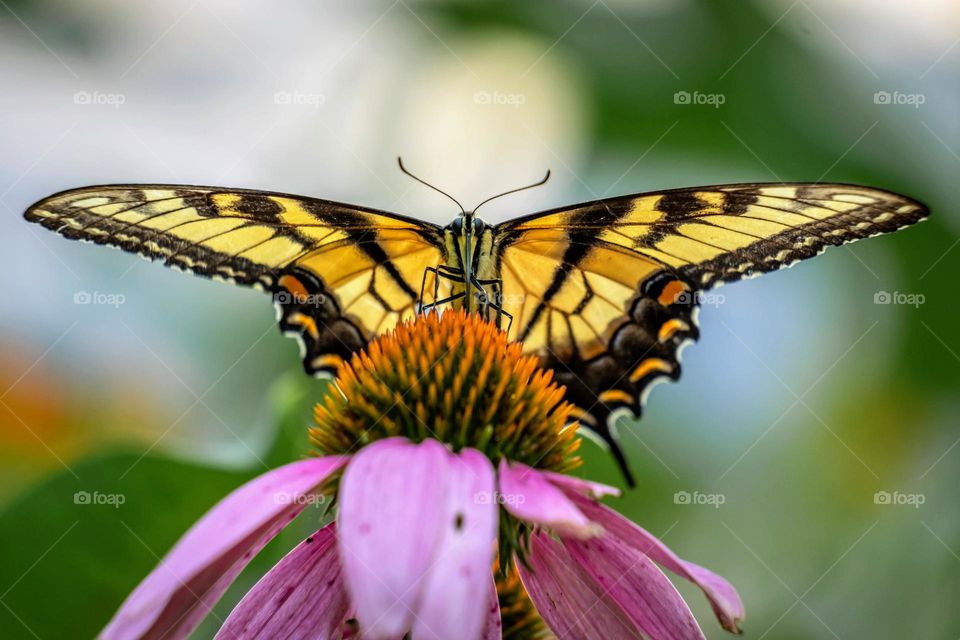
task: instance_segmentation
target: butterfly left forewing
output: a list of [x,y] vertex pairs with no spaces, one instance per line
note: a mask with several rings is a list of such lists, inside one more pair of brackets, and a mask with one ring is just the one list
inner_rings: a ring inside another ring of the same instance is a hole
[[72,190],[46,198],[27,209],[26,218],[54,230],[64,236],[114,246],[200,275],[264,289],[273,293],[280,312],[280,329],[301,339],[305,367],[310,374],[332,371],[338,363],[375,336],[415,313],[420,279],[425,268],[443,261],[442,241],[437,227],[393,214],[323,200],[264,191],[171,185],[111,185]]

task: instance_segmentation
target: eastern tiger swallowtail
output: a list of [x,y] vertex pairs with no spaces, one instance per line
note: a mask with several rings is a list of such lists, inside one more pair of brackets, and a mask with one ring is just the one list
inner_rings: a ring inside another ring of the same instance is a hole
[[466,211],[445,227],[382,211],[318,199],[263,191],[175,185],[108,185],[69,190],[47,197],[29,208],[24,216],[66,237],[114,246],[197,274],[270,291],[278,305],[280,330],[301,339],[304,369],[312,375],[333,373],[339,363],[374,337],[421,310],[449,302],[503,318],[510,334],[551,368],[578,409],[576,418],[608,444],[630,481],[629,473],[615,437],[614,424],[621,410],[640,416],[646,392],[659,378],[677,379],[681,371],[677,353],[685,342],[697,340],[698,293],[716,285],[785,267],[821,252],[824,248],[899,229],[925,218],[929,211],[920,203],[888,191],[852,185],[788,183],[782,184],[740,184],[678,189],[609,198],[539,213],[491,226]]

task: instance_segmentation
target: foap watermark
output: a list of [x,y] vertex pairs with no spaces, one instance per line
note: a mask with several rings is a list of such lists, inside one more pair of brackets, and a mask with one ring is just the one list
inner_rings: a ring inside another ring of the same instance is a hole
[[81,90],[73,93],[73,103],[77,105],[107,106],[117,108],[125,104],[126,100],[125,94],[119,93],[108,93],[95,90],[93,91]]
[[498,91],[487,91],[483,90],[475,93],[473,97],[474,103],[480,105],[507,106],[518,108],[526,103],[526,94],[518,93],[510,93]]
[[120,293],[115,293],[94,291],[92,292],[82,290],[75,292],[73,299],[74,304],[84,305],[110,306],[117,308],[125,303],[126,299],[124,294]]
[[677,294],[674,298],[674,303],[687,305],[692,304],[703,306],[709,306],[718,307],[725,303],[726,299],[723,293],[712,291],[694,291],[686,290]]
[[328,299],[324,294],[318,293],[302,293],[287,291],[279,291],[274,294],[273,299],[274,303],[283,305],[292,304],[314,306],[318,307],[324,305]]
[[284,491],[276,492],[273,497],[275,504],[282,505],[298,505],[302,506],[321,505],[326,505],[330,497],[322,494],[312,494],[292,493]]
[[925,494],[919,493],[903,493],[899,491],[887,492],[889,491],[879,491],[874,494],[874,504],[884,506],[911,506],[917,509],[926,502]]
[[304,106],[311,107],[318,109],[326,103],[326,95],[318,93],[306,93],[295,90],[293,91],[279,91],[274,94],[273,100],[275,105],[296,106]]
[[117,508],[126,503],[126,496],[121,493],[103,493],[99,491],[87,492],[89,491],[76,491],[73,496],[73,502],[77,505],[110,506]]
[[505,309],[508,308],[522,306],[526,296],[518,293],[514,294],[501,294],[497,295],[491,294],[486,291],[474,291],[473,298],[476,304],[480,306],[491,305],[495,305]]
[[698,91],[688,92],[690,91],[678,91],[673,94],[673,102],[677,105],[684,105],[711,106],[717,109],[726,102],[726,98],[725,94],[719,93],[705,93]]
[[712,506],[718,509],[726,502],[726,498],[724,494],[718,493],[704,493],[697,491],[690,492],[686,491],[679,491],[674,494],[673,500],[675,504],[680,505]]
[[926,102],[926,98],[925,94],[919,93],[908,93],[897,91],[886,91],[882,90],[874,93],[873,98],[874,104],[879,105],[911,106],[917,109]]
[[920,293],[908,293],[896,291],[892,292],[884,291],[877,291],[874,295],[874,304],[881,305],[907,305],[917,308],[925,303],[925,295]]
[[505,505],[519,505],[525,503],[526,496],[522,494],[518,494],[502,493],[498,491],[491,492],[483,491],[474,494],[474,503],[482,505],[492,504]]

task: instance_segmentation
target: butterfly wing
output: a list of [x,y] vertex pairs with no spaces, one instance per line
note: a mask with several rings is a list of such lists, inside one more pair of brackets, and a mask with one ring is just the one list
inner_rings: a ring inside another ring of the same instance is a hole
[[261,191],[173,185],[116,185],[76,189],[53,195],[31,206],[24,216],[66,237],[114,246],[200,275],[264,289],[272,293],[279,309],[281,330],[301,339],[305,369],[312,374],[332,371],[340,361],[375,336],[415,313],[423,270],[444,262],[443,240],[438,227],[401,216],[323,200]]
[[838,184],[743,184],[665,191],[602,200],[522,218],[497,226],[495,243],[506,307],[515,315],[510,337],[524,341],[527,351],[537,353],[567,387],[569,398],[581,408],[580,420],[602,438],[622,460],[612,429],[619,409],[640,417],[646,393],[655,381],[680,377],[679,351],[684,344],[697,338],[696,316],[698,293],[715,285],[782,268],[819,253],[827,247],[898,229],[925,218],[926,207],[905,197],[882,190]]

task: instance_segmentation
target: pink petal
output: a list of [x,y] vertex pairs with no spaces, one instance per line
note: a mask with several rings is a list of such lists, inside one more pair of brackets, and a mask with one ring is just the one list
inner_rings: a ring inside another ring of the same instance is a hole
[[632,547],[678,575],[694,583],[704,591],[722,627],[733,633],[740,633],[740,623],[745,617],[744,606],[738,594],[732,585],[722,577],[693,563],[684,561],[653,535],[613,510],[589,500],[574,496],[573,498],[588,517],[602,525],[609,535],[619,538],[622,542]]
[[563,535],[585,538],[599,535],[603,529],[589,520],[566,495],[561,489],[554,485],[544,473],[520,463],[513,462],[509,463],[504,458],[499,465],[499,500],[510,513],[524,521],[545,526]]
[[500,612],[499,601],[495,580],[491,574],[488,602],[488,607],[486,611],[484,630],[480,640],[502,640],[502,628],[503,624]]
[[621,492],[618,488],[611,486],[564,474],[547,471],[540,471],[551,483],[563,489],[598,499],[607,496],[620,496]]
[[688,606],[671,582],[656,565],[645,555],[611,535],[605,535],[590,541],[565,540],[564,544],[573,559],[580,565],[581,573],[587,576],[612,600],[623,610],[627,617],[644,635],[652,640],[704,640],[704,636]]
[[543,533],[539,532],[532,535],[528,569],[518,560],[517,567],[522,583],[541,617],[557,637],[574,639],[603,637],[607,640],[637,640],[639,634],[621,608],[592,580],[587,577],[576,563],[571,562],[570,557],[562,545]]
[[[478,639],[485,627],[487,608],[485,604],[492,581],[492,566],[498,529],[498,508],[483,496],[491,496],[496,488],[494,470],[488,458],[476,450],[466,449],[458,455],[449,454],[446,476],[433,479],[446,491],[444,514],[439,522],[442,533],[429,573],[423,585],[412,634],[413,638],[453,638]],[[420,525],[428,528],[431,523],[425,522]]]
[[273,470],[241,486],[208,511],[175,545],[161,562],[128,597],[101,635],[104,640],[156,637],[173,640],[186,637],[202,619],[253,556],[309,503],[304,497],[312,493],[347,460],[342,456],[303,460]]
[[[496,528],[496,503],[476,499],[478,493],[492,491],[493,483],[491,464],[475,452],[456,457],[437,441],[427,440],[417,446],[399,438],[377,441],[357,454],[345,471],[340,490],[339,528],[341,556],[349,589],[364,638],[399,638],[415,624],[435,624],[444,630],[449,623],[445,616],[460,616],[460,638],[470,624],[477,635],[484,607],[487,577],[490,573]],[[462,547],[463,558],[456,558],[447,549]],[[458,515],[462,515],[462,531],[455,531]],[[452,607],[452,611],[438,612],[441,606]]]
[[284,638],[331,638],[341,627],[348,614],[349,602],[343,585],[337,548],[335,525],[331,524],[318,531],[291,551],[248,592],[232,612],[216,636],[217,640],[238,640]]

